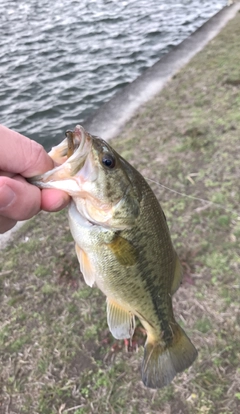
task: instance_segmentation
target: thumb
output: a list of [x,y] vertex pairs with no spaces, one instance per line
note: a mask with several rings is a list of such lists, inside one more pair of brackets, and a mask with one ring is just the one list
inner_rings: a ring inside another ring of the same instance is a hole
[[0,179],[0,215],[13,220],[25,220],[30,218],[34,215],[38,213],[41,207],[41,191],[36,187],[26,182],[24,178],[20,176],[16,176],[12,178],[1,176]]

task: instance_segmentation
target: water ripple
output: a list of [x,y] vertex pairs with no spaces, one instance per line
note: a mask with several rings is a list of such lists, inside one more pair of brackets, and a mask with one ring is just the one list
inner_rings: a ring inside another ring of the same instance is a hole
[[56,137],[60,139],[64,130],[84,120],[104,102],[110,99],[116,91],[132,81],[146,69],[151,66],[165,53],[189,35],[226,4],[226,0],[182,0],[177,2],[172,0],[119,0],[118,2],[109,0],[82,0],[81,2],[72,0],[44,0],[40,2],[36,0],[2,0],[0,6],[0,94],[1,116],[0,122],[42,143],[49,149]]

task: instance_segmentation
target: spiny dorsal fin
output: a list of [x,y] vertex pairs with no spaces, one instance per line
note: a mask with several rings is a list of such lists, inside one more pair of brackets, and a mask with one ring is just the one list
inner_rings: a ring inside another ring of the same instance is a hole
[[118,261],[121,265],[130,266],[134,265],[136,263],[138,256],[137,252],[134,246],[126,239],[118,235],[119,236],[115,237],[113,241],[107,245],[111,250],[114,254]]
[[122,307],[116,302],[109,298],[107,298],[107,320],[109,328],[113,336],[117,339],[124,339],[131,338],[134,332],[135,328],[135,317],[131,312],[126,310]]

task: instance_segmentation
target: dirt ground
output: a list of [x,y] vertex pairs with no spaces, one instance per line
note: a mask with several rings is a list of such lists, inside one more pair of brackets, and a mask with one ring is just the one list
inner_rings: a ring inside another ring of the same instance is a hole
[[[227,414],[240,412],[240,223],[240,13],[219,35],[181,71],[168,84],[161,94],[144,106],[111,144],[147,178],[156,181],[150,183],[166,214],[173,241],[184,268],[183,284],[173,298],[176,317],[200,352],[198,358],[192,367],[177,377],[170,386],[157,391],[146,389],[141,382],[140,368],[145,338],[140,329],[135,332],[139,351],[128,352],[123,342],[114,340],[108,330],[106,319],[105,298],[99,290],[87,287],[80,274],[65,211],[55,214],[42,213],[22,227],[10,245],[1,253],[0,264],[0,349],[1,359],[0,382],[0,414],[83,414],[87,413],[170,414]],[[205,202],[171,192],[155,183],[160,183],[180,193],[211,201]]]

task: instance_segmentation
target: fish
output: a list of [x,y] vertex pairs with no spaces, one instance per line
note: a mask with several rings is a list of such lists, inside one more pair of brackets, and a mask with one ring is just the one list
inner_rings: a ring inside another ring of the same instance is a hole
[[107,322],[113,337],[119,340],[132,338],[135,328],[136,316],[140,321],[147,333],[142,365],[142,381],[146,387],[156,389],[169,385],[175,376],[191,366],[197,356],[197,350],[184,331],[176,321],[173,311],[172,296],[180,286],[182,277],[182,266],[172,243],[165,215],[156,196],[142,175],[106,142],[100,138],[87,132],[82,126],[77,125],[74,130],[66,131],[66,138],[48,153],[58,166],[47,172],[31,178],[30,182],[40,188],[57,188],[65,191],[72,197],[68,209],[69,226],[75,243],[76,253],[85,282],[92,288],[95,284],[106,296]]

